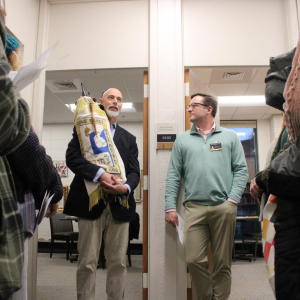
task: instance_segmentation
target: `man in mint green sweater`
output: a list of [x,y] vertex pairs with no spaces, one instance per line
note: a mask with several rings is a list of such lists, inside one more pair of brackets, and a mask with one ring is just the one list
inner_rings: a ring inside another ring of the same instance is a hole
[[[238,137],[234,131],[219,126],[213,121],[217,111],[217,101],[214,97],[204,94],[195,94],[191,96],[191,101],[187,108],[190,120],[193,124],[191,129],[178,136],[174,144],[168,171],[165,197],[166,201],[165,208],[166,212],[165,219],[174,226],[178,223],[178,216],[176,210],[176,203],[183,177],[185,184],[185,200],[183,204],[185,208],[184,233],[184,244],[186,259],[198,300],[225,300],[229,299],[231,287],[231,258],[234,239],[237,206],[247,182],[248,174],[244,151]],[[213,262],[213,274],[208,273],[207,245],[211,241]]]

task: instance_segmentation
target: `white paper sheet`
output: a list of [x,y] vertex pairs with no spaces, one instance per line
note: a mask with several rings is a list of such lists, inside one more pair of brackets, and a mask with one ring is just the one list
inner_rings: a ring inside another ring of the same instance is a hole
[[54,195],[50,196],[50,192],[46,191],[45,195],[43,200],[38,214],[36,220],[35,228],[39,225],[44,218],[50,203]]
[[46,62],[50,55],[55,49],[58,43],[58,42],[55,44],[43,53],[32,63],[28,65],[21,68],[17,73],[13,81],[13,83],[16,88],[16,92],[19,92],[39,77],[39,76],[42,71],[46,66]]
[[12,82],[16,76],[18,72],[19,71],[15,71],[11,70],[8,74],[7,76],[10,80],[11,79]]
[[184,235],[183,231],[184,227],[184,222],[180,215],[178,213],[178,225],[176,225],[176,229],[178,233],[178,237],[181,244],[183,245],[183,236],[184,238],[183,234]]

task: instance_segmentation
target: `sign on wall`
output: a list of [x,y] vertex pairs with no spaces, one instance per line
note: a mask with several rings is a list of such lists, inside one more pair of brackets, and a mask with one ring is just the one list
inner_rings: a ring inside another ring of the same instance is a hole
[[177,124],[175,123],[158,123],[157,126],[157,149],[165,150],[166,149],[172,149],[174,143],[177,136]]

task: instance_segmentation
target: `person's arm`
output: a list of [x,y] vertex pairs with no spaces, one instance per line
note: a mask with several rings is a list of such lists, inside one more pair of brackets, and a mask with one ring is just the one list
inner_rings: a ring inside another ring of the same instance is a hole
[[29,135],[23,144],[17,148],[14,152],[7,156],[9,162],[12,170],[25,185],[25,187],[30,189],[34,197],[37,207],[40,205],[46,192],[49,191],[50,195],[55,194],[50,204],[54,204],[60,201],[63,195],[63,190],[61,180],[59,175],[53,164],[51,157],[47,155],[44,147],[40,144],[37,136],[31,128]]
[[[74,126],[73,133],[73,137],[71,141],[69,142],[68,147],[66,153],[66,161],[67,165],[74,174],[79,176],[89,181],[93,181],[100,167],[96,165],[91,163],[84,158],[81,153],[79,139],[78,141],[78,136],[76,130]],[[103,175],[98,179],[100,180]]]
[[241,143],[239,140],[238,136],[235,134],[232,144],[231,155],[231,161],[233,173],[233,180],[231,190],[228,196],[228,198],[230,198],[234,200],[239,203],[241,198],[241,196],[244,191],[248,178],[248,170],[245,157],[244,151]]
[[131,187],[130,188],[130,192],[134,190],[138,185],[140,181],[140,167],[138,159],[138,149],[136,141],[136,137],[132,136],[131,135],[130,140],[129,161],[126,175],[127,179],[126,183],[123,185]]
[[183,168],[183,162],[181,149],[180,144],[178,138],[174,144],[172,150],[171,157],[168,170],[166,182],[165,201],[165,220],[171,224],[175,227],[175,224],[178,224],[178,215],[176,211],[176,203],[180,189],[181,185],[181,181]]
[[[5,41],[1,37],[0,40],[0,155],[2,156],[12,152],[20,145],[24,142],[28,135],[30,128],[30,120],[28,107],[25,101],[17,98],[16,92],[11,80],[6,77],[10,70],[10,67],[7,61],[5,51]],[[0,24],[1,28],[1,32],[5,32],[5,31],[2,21]]]
[[[128,158],[128,164],[127,171],[126,175],[127,179],[126,183],[124,185],[117,181],[115,177],[113,176],[112,175],[113,184],[110,184],[106,182],[101,183],[104,190],[105,191],[111,194],[124,194],[128,192],[129,193],[133,192],[139,183],[140,179],[140,170],[138,158],[138,148],[136,143],[136,139],[134,136],[130,136],[130,138],[129,145],[130,143]],[[105,175],[105,173],[100,177],[101,181],[101,177]]]

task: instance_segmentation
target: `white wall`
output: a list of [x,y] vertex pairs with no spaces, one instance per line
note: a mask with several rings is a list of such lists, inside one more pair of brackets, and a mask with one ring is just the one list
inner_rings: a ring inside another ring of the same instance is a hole
[[257,120],[257,135],[258,151],[259,167],[259,171],[263,170],[265,168],[266,160],[270,143],[270,127],[269,120]]
[[80,69],[115,68],[123,68],[148,67],[148,1],[113,1],[82,3],[75,3],[51,5],[49,35],[48,44],[51,45],[59,41],[59,46],[51,58],[54,61],[66,55],[71,54],[70,56],[60,61],[49,68],[49,70]]
[[[65,161],[65,155],[67,148],[68,144],[72,138],[73,130],[73,123],[67,124],[44,124],[43,129],[42,144],[46,149],[47,154],[52,157],[52,160]],[[127,130],[135,136],[136,136],[137,146],[138,144],[139,154],[138,159],[140,163],[140,167],[142,170],[143,154],[143,122],[125,122],[120,124],[120,126]],[[45,218],[39,226],[38,237],[46,240],[51,239],[50,226],[49,220]],[[143,221],[143,202],[137,204],[136,210],[140,217],[140,222],[141,226],[140,231],[139,240],[134,240],[130,243],[142,243]],[[62,184],[70,186],[71,183],[74,177],[74,173],[68,168],[68,177],[61,177]],[[74,221],[74,230],[78,232],[78,225]]]
[[285,0],[232,0],[228,1],[220,0],[183,0],[184,63],[185,66],[219,66],[230,65],[234,66],[257,65],[268,65],[270,56],[275,56],[290,50],[289,47]]
[[[26,65],[34,61],[36,54],[37,30],[38,26],[39,4],[38,0],[10,0],[6,2],[6,8],[7,12],[6,25],[11,31],[21,42],[24,46],[24,50],[23,65]],[[33,88],[32,84],[21,92],[23,98],[26,100],[30,107],[32,106]]]
[[282,125],[283,117],[280,115],[273,115],[270,119],[270,142],[271,142],[276,138],[278,138],[279,134],[280,134],[282,129]]

